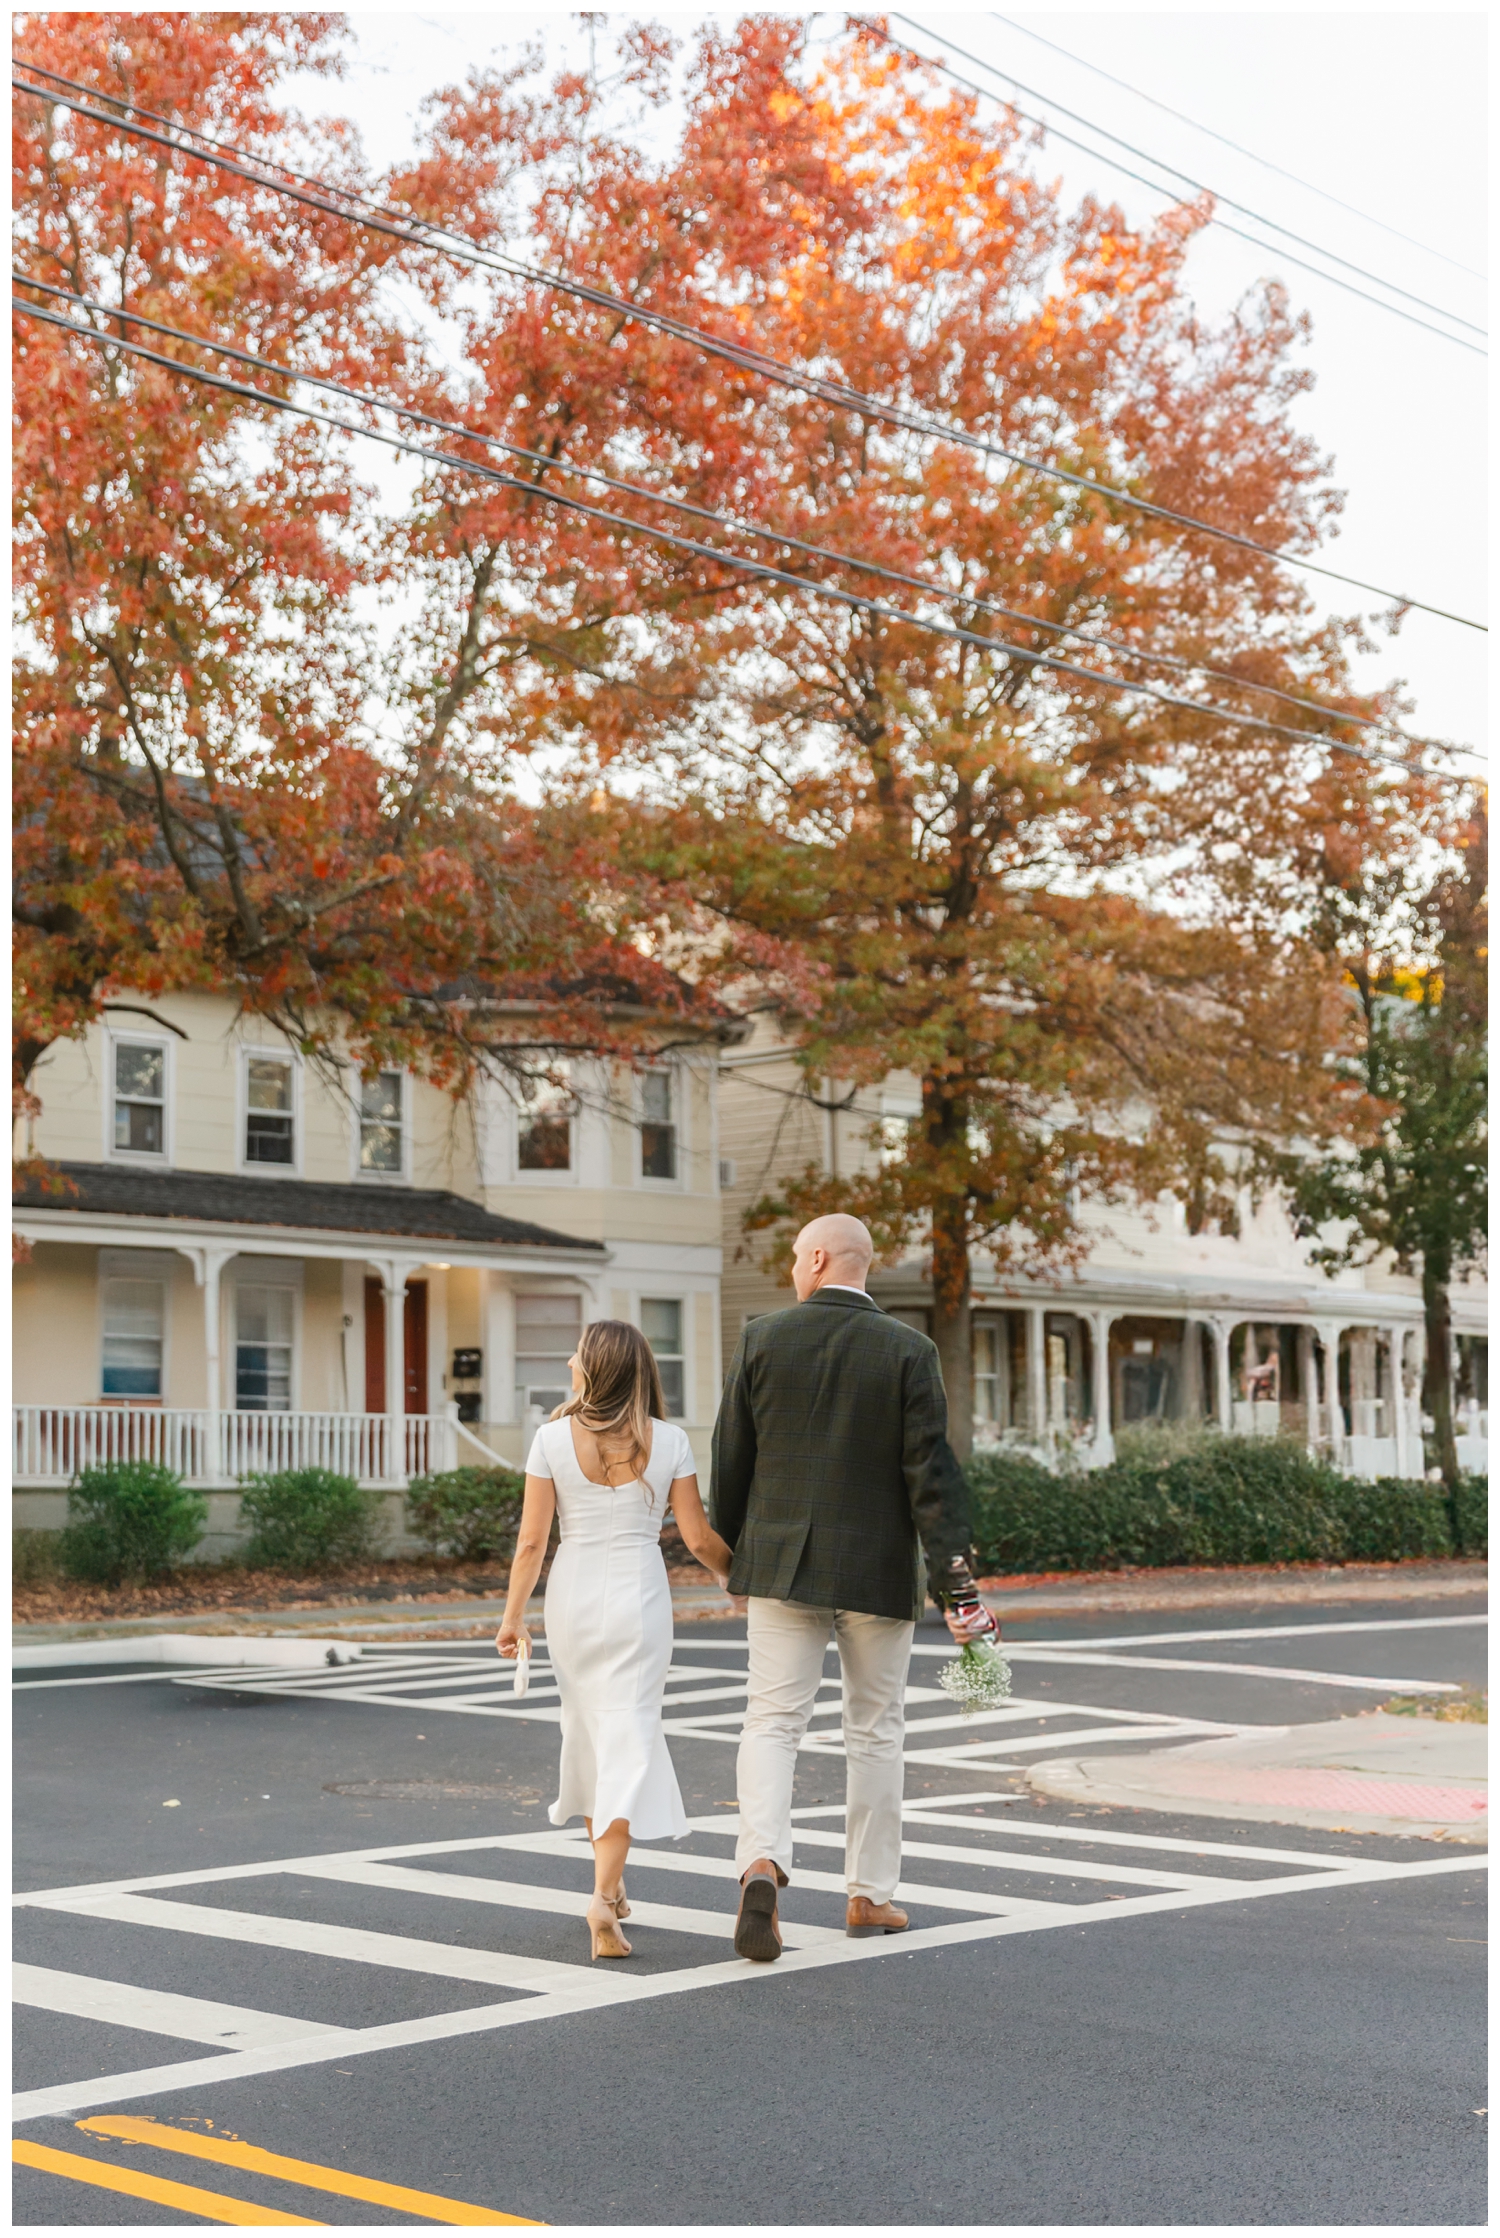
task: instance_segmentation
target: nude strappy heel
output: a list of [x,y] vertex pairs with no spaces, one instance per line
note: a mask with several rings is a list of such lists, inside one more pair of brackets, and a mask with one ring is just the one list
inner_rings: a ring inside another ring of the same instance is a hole
[[620,1931],[616,1900],[596,1895],[590,1901],[586,1916],[591,1942],[591,1960],[618,1959],[630,1956],[632,1947]]
[[622,1920],[631,1916],[630,1907],[626,1897],[623,1877],[620,1882],[617,1896],[609,1900],[612,1904],[617,1917]]

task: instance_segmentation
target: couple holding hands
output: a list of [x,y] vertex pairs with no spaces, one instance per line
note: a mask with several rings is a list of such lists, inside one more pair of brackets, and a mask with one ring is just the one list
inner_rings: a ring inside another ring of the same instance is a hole
[[688,1550],[747,1608],[750,1694],[737,1762],[739,1903],[733,1945],[742,1958],[770,1962],[782,1953],[776,1898],[791,1869],[793,1776],[831,1638],[839,1647],[848,1774],[846,1833],[847,1927],[851,1936],[899,1933],[909,1919],[892,1901],[900,1872],[904,1701],[915,1623],[922,1604],[921,1553],[954,1638],[961,1643],[996,1635],[970,1584],[968,1490],[946,1435],[947,1409],[936,1349],[927,1337],[882,1312],[864,1287],[874,1249],[867,1228],[846,1214],[814,1220],[798,1235],[792,1274],[798,1305],[748,1323],[729,1372],[713,1437],[713,1475],[706,1517],[688,1437],[666,1415],[655,1360],[641,1332],[622,1321],[590,1324],[571,1363],[574,1396],[538,1432],[526,1464],[525,1502],[497,1650],[507,1659],[530,1650],[524,1615],[541,1570],[555,1512],[561,1534],[545,1597],[546,1638],[560,1693],[563,1755],[553,1824],[583,1817],[595,1852],[595,1890],[587,1913],[593,1958],[627,1958],[623,1869],[631,1840],[683,1836],[689,1828],[660,1719],[673,1639],[672,1599],[658,1539],[669,1505]]

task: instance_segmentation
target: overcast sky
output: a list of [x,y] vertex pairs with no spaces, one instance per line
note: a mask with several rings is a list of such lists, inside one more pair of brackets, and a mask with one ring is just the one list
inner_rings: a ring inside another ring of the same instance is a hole
[[[1136,170],[1152,168],[1059,113],[1063,107],[1375,278],[1340,269],[1353,287],[1405,289],[1412,318],[1431,318],[1422,302],[1483,327],[1486,23],[1483,14],[1217,11],[992,14],[912,2],[917,25],[891,17],[891,31],[984,84],[1002,84],[954,55],[951,41],[1030,90],[1012,98],[1056,127],[1041,161],[1075,197],[1087,190],[1119,200],[1130,220],[1144,223],[1168,205],[1165,196],[1125,178],[1105,154]],[[1277,246],[1252,246],[1214,225],[1191,247],[1186,278],[1207,316],[1219,316],[1258,279],[1277,275],[1314,322],[1308,361],[1317,383],[1296,414],[1333,461],[1335,481],[1348,497],[1339,535],[1320,555],[1344,573],[1483,621],[1486,530],[1483,358],[1291,263],[1318,255],[1276,235]],[[529,4],[427,15],[351,10],[355,44],[343,79],[300,89],[302,107],[352,116],[376,165],[406,153],[425,96],[535,39],[560,62],[578,51],[574,18]],[[1472,629],[1411,613],[1397,638],[1360,669],[1361,682],[1405,678],[1413,702],[1412,731],[1484,749],[1485,639]],[[609,15],[661,21],[680,33],[745,11],[659,3]],[[1329,586],[1332,611],[1376,612],[1379,601]],[[1219,205],[1222,219],[1268,239],[1268,228]],[[836,34],[842,15],[816,16],[817,34]],[[1091,143],[1093,154],[1062,144],[1057,131]],[[1195,121],[1179,122],[1144,95]]]

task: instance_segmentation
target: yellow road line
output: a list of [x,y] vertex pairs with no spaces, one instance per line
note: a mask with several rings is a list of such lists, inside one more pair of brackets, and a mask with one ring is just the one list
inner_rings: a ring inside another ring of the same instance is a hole
[[277,2154],[249,2144],[173,2128],[150,2117],[99,2116],[77,2122],[79,2130],[180,2153],[420,2216],[429,2221],[456,2225],[502,2225],[544,2227],[534,2219],[512,2215]]
[[174,2209],[212,2222],[250,2226],[287,2225],[327,2227],[314,2219],[279,2212],[224,2195],[150,2176],[132,2169],[118,2167],[21,2139],[13,2142],[13,2160],[25,2166]]

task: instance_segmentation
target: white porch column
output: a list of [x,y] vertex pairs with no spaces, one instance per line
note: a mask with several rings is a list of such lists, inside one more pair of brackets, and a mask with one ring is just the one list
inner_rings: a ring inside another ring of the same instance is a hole
[[1398,1478],[1405,1479],[1408,1474],[1408,1446],[1404,1374],[1405,1333],[1403,1328],[1393,1325],[1384,1331],[1387,1345],[1389,1404],[1392,1413],[1396,1472]]
[[1214,1346],[1215,1392],[1215,1411],[1220,1433],[1228,1434],[1232,1427],[1232,1400],[1230,1374],[1230,1342],[1234,1323],[1215,1317],[1211,1323]]
[[1029,1421],[1033,1441],[1041,1446],[1046,1442],[1049,1429],[1048,1419],[1045,1350],[1045,1308],[1038,1306],[1028,1306],[1027,1311],[1027,1372]]
[[515,1313],[513,1288],[504,1276],[491,1272],[485,1276],[486,1291],[483,1303],[483,1384],[482,1410],[485,1423],[511,1423],[515,1418]]
[[387,1481],[405,1483],[404,1454],[405,1375],[404,1370],[404,1304],[406,1279],[409,1269],[405,1262],[371,1261],[381,1283],[384,1303],[385,1473]]
[[1343,1444],[1343,1435],[1339,1404],[1338,1374],[1339,1342],[1344,1325],[1339,1322],[1321,1322],[1316,1325],[1323,1356],[1325,1422],[1330,1459],[1337,1467]]
[[1089,1319],[1093,1360],[1094,1435],[1092,1454],[1093,1464],[1100,1467],[1109,1465],[1116,1458],[1112,1430],[1112,1407],[1109,1352],[1109,1336],[1115,1314],[1106,1308],[1090,1312]]
[[206,1418],[205,1449],[200,1458],[200,1471],[212,1483],[228,1482],[221,1415],[223,1410],[221,1350],[221,1277],[224,1266],[236,1255],[235,1250],[204,1248],[187,1252],[203,1303],[205,1369],[203,1407]]

